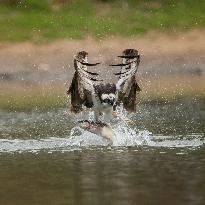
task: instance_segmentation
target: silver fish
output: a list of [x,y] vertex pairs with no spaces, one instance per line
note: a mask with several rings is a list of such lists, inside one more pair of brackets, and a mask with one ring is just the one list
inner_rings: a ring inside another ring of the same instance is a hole
[[113,142],[113,139],[115,135],[111,127],[105,123],[101,122],[96,122],[85,120],[81,120],[83,121],[79,121],[80,125],[80,127],[81,127],[85,130],[108,139]]

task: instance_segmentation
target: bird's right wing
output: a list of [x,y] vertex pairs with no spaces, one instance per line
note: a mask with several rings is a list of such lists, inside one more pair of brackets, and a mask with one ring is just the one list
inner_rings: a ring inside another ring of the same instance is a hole
[[99,64],[100,63],[96,63],[92,64],[87,62],[87,53],[83,51],[84,52],[79,52],[76,56],[74,60],[75,73],[73,77],[72,82],[67,93],[72,96],[71,97],[71,106],[72,106],[71,110],[77,113],[81,111],[82,109],[82,105],[83,105],[89,108],[93,106],[92,96],[95,92],[94,85],[95,82],[100,81],[95,77],[99,75],[96,73],[88,71],[87,67],[91,66],[95,66]]

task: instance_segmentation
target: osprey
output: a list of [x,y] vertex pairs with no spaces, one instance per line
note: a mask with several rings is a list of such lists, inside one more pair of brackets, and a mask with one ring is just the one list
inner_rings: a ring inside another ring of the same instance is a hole
[[136,75],[140,61],[140,56],[137,50],[133,49],[125,49],[119,57],[123,60],[120,64],[110,65],[108,66],[117,66],[121,67],[120,72],[113,74],[119,77],[117,83],[109,83],[103,84],[101,79],[98,79],[98,73],[88,71],[88,67],[93,66],[100,64],[101,63],[88,63],[88,58],[87,60],[88,53],[84,51],[79,52],[74,59],[74,64],[75,72],[70,86],[67,94],[71,96],[71,111],[77,113],[83,110],[83,106],[88,108],[92,108],[94,111],[95,122],[99,122],[99,117],[104,114],[104,121],[108,123],[112,117],[112,113],[118,105],[122,103],[125,109],[130,112],[136,112],[136,95],[140,88],[136,80]]

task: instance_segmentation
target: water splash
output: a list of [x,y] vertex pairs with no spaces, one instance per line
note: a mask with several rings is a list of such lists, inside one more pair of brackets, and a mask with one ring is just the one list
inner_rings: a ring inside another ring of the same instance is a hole
[[126,126],[122,123],[117,126],[113,128],[115,135],[112,145],[109,140],[84,130],[78,127],[74,127],[71,132],[70,136],[64,138],[60,138],[52,137],[46,139],[32,140],[24,140],[16,139],[12,140],[6,139],[0,139],[0,153],[10,153],[19,152],[17,153],[28,152],[37,153],[43,150],[48,152],[58,151],[63,152],[79,150],[85,149],[90,149],[94,147],[105,147],[109,146],[114,148],[115,147],[136,147],[134,148],[146,146],[158,148],[160,147],[169,148],[187,148],[194,149],[199,147],[205,144],[205,140],[202,134],[194,134],[189,136],[185,138],[182,136],[153,136],[150,132],[146,131],[141,131],[135,130]]
[[[194,130],[185,128],[186,123],[183,121],[175,119],[176,114],[174,114],[171,119],[170,117],[172,113],[178,113],[172,110],[172,106],[165,106],[166,110],[156,110],[160,108],[159,104],[157,107],[153,106],[139,109],[138,113],[132,116],[125,112],[122,107],[118,107],[117,114],[111,125],[115,135],[112,144],[109,140],[84,130],[76,126],[78,120],[86,119],[93,120],[93,113],[89,112],[77,118],[69,113],[64,109],[56,111],[41,113],[38,112],[24,113],[0,112],[1,116],[0,123],[0,153],[29,152],[38,152],[44,150],[47,152],[58,151],[62,152],[86,149],[98,148],[103,147],[103,149],[109,148],[114,150],[123,148],[124,149],[131,147],[137,150],[143,148],[156,149],[160,152],[164,152],[164,149],[173,149],[178,148],[187,149],[197,149],[205,145],[204,131],[203,126],[198,127],[198,123],[204,122],[202,115],[191,115],[191,121],[196,133],[191,132]],[[168,127],[170,120],[176,123],[171,124],[172,128],[170,132],[164,132],[163,129]],[[182,129],[182,132],[173,132],[177,125],[179,125],[178,129]],[[151,130],[155,133],[160,133],[157,135],[152,133],[147,130]],[[184,119],[181,115],[178,119]],[[163,118],[166,114],[168,119]],[[167,110],[171,111],[167,115]],[[187,112],[187,107],[184,112],[181,113]],[[160,119],[165,119],[164,121],[160,121]],[[154,110],[152,114],[150,110]],[[188,125],[190,125],[190,121],[188,121]],[[155,126],[155,130],[151,128]]]

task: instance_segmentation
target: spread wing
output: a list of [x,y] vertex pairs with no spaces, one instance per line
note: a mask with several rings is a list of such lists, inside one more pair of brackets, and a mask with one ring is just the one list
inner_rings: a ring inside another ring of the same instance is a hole
[[[140,61],[140,55],[138,55],[138,52],[133,54],[133,52],[130,53],[132,54],[119,56],[123,59],[122,64],[112,65],[110,66],[119,66],[121,67],[121,71],[119,73],[115,73],[116,76],[119,76],[118,82],[116,83],[117,95],[117,101],[116,105],[119,105],[122,101],[124,107],[127,111],[134,112],[136,111],[136,97],[137,93],[141,90],[138,84],[136,79],[136,75]],[[126,53],[127,50],[131,50],[132,49],[127,49],[122,53]]]
[[89,108],[93,106],[92,96],[95,92],[94,87],[94,83],[97,81],[101,81],[95,77],[99,75],[98,74],[93,72],[88,71],[87,67],[91,66],[95,66],[99,64],[99,63],[92,64],[87,62],[87,53],[83,51],[77,54],[74,60],[75,73],[72,80],[71,84],[67,93],[69,95],[71,95],[71,111],[75,112],[76,113],[82,111],[82,107],[83,105]]

